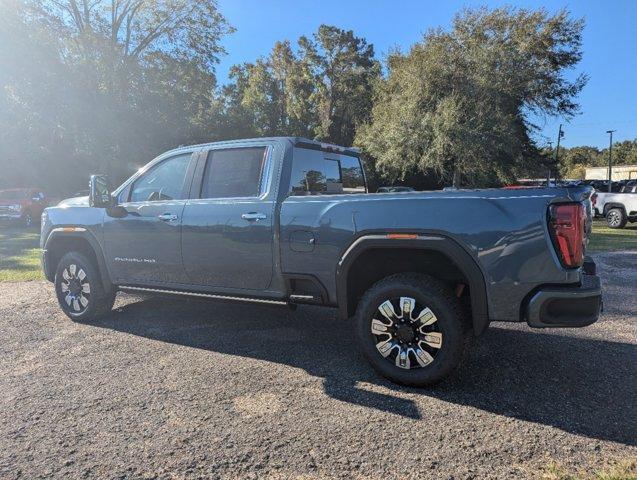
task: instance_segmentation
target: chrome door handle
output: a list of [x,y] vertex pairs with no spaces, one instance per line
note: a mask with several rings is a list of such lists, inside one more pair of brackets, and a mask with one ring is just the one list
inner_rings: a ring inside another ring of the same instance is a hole
[[158,218],[163,221],[173,221],[178,219],[178,216],[175,214],[166,213],[158,215]]
[[267,215],[263,213],[252,212],[248,212],[241,215],[242,219],[251,221],[252,220],[259,220],[266,219]]

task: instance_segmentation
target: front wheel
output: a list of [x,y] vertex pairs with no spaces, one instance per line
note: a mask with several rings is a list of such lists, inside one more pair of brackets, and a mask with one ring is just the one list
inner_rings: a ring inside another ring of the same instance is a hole
[[627,218],[623,210],[619,208],[612,208],[607,212],[606,216],[606,220],[609,227],[614,229],[619,228],[623,228],[627,222]]
[[409,273],[392,275],[374,284],[363,296],[356,310],[356,323],[358,342],[364,355],[378,373],[396,383],[412,386],[424,386],[434,384],[446,376],[460,363],[465,345],[465,326],[462,307],[449,288],[434,278],[422,274]]
[[103,289],[96,266],[80,252],[70,252],[63,256],[58,265],[54,281],[57,299],[64,313],[74,321],[87,321],[105,314],[112,309],[115,298],[115,292],[107,293]]
[[34,222],[32,214],[30,212],[26,212],[22,217],[21,222],[22,220],[22,225],[27,228],[29,228],[33,226]]

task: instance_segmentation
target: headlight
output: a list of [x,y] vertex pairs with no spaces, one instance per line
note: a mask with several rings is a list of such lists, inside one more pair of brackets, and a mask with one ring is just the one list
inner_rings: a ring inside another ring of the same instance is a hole
[[16,211],[20,211],[21,209],[21,205],[19,204],[9,205],[9,209]]

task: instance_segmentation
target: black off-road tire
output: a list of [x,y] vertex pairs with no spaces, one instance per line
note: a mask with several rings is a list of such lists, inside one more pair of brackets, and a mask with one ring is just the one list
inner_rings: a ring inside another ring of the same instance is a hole
[[606,214],[606,220],[609,228],[618,229],[624,228],[627,223],[627,218],[626,214],[623,209],[619,208],[610,208]]
[[[420,387],[434,384],[449,375],[460,363],[463,356],[466,344],[465,340],[470,330],[465,320],[462,306],[451,290],[441,282],[429,276],[415,273],[401,273],[384,278],[373,285],[363,296],[358,305],[355,317],[357,338],[363,354],[377,372],[393,382],[404,385]],[[429,364],[408,369],[397,366],[395,362],[383,356],[377,348],[378,338],[371,332],[372,320],[382,318],[378,307],[386,300],[401,297],[413,298],[417,305],[428,307],[437,319],[435,328],[442,334],[442,344]]]
[[[116,294],[115,289],[108,293],[103,288],[97,267],[84,254],[77,252],[69,252],[63,256],[58,264],[54,280],[57,299],[64,313],[74,321],[83,322],[98,318],[112,310]],[[77,290],[76,280],[79,285],[80,292],[72,297],[77,300],[77,305],[72,299],[69,304],[68,297],[72,287]],[[86,306],[82,300],[82,297],[86,300]]]

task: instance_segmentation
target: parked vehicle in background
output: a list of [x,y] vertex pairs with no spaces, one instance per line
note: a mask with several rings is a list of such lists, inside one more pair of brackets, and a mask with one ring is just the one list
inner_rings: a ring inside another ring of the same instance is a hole
[[415,191],[413,188],[405,186],[385,186],[377,188],[377,193],[392,193],[407,192],[411,192]]
[[[592,187],[597,191],[608,192],[608,181],[602,180],[585,180],[582,182],[584,185],[588,185]],[[611,192],[614,193],[620,192],[625,183],[624,181],[613,181],[611,184]]]
[[513,189],[518,188],[522,188],[527,187],[532,188],[553,187],[558,186],[556,180],[552,179],[547,183],[547,178],[522,178],[517,180],[514,184],[507,185],[505,188]]
[[634,181],[627,181],[623,187],[621,188],[620,193],[637,193],[637,180],[632,180]]
[[603,191],[596,191],[591,198],[596,214],[604,216],[610,228],[623,228],[629,222],[637,222],[637,181],[629,181],[616,193]]
[[43,191],[35,188],[16,188],[10,189],[0,190],[0,219],[5,219],[18,222],[25,226],[29,227],[39,221],[43,211],[47,206],[47,200]]
[[60,307],[72,320],[85,321],[110,311],[118,290],[281,305],[311,304],[337,308],[343,321],[353,317],[359,346],[376,371],[395,382],[419,386],[434,383],[449,374],[460,361],[468,335],[480,336],[492,321],[526,322],[532,327],[582,327],[597,321],[601,305],[601,287],[593,262],[586,259],[585,252],[590,224],[589,205],[590,187],[511,190],[465,190],[369,194],[358,151],[299,138],[282,137],[230,141],[180,148],[161,155],[111,193],[103,176],[92,176],[88,204],[46,208],[40,233],[45,277],[53,283]]

